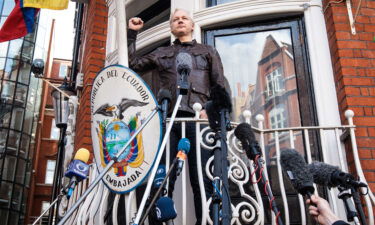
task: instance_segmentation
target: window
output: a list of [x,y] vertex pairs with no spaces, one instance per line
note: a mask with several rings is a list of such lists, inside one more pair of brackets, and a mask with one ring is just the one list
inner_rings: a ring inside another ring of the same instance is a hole
[[55,167],[56,165],[56,161],[54,160],[47,160],[46,172],[45,177],[45,184],[53,184],[54,174]]
[[51,128],[50,139],[58,140],[59,138],[60,131],[59,128],[56,127],[55,119],[52,120]]
[[62,64],[60,64],[59,72],[59,76],[60,78],[64,78],[67,77],[68,73],[68,65]]
[[[50,204],[50,202],[46,201],[42,201],[41,210],[40,214],[41,214],[46,210],[49,208]],[[44,216],[48,216],[49,215],[49,211],[47,213],[46,211],[46,215],[45,213]]]
[[285,105],[283,104],[279,104],[281,105],[278,105],[270,111],[269,116],[270,123],[270,127],[273,129],[279,128],[283,128],[287,127],[287,121],[285,109]]
[[284,90],[284,84],[281,68],[278,68],[267,75],[266,76],[266,80],[267,88],[266,86],[267,93],[267,97],[269,98],[273,97]]

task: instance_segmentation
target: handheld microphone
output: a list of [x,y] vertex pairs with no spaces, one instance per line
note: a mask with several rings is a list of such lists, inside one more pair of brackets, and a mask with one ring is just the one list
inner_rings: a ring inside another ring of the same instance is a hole
[[282,167],[284,171],[288,176],[295,190],[299,193],[310,198],[313,193],[314,193],[315,189],[313,185],[313,178],[307,167],[307,165],[304,159],[296,150],[292,149],[287,149],[282,151],[281,150],[280,162]]
[[173,222],[171,220],[175,219],[177,217],[177,213],[175,207],[175,205],[172,199],[168,197],[162,197],[156,202],[155,207],[155,212],[157,221],[163,222],[167,222],[167,224],[173,224]]
[[186,52],[180,52],[176,57],[176,69],[178,74],[180,75],[181,79],[178,84],[178,86],[181,95],[185,95],[188,93],[189,87],[188,81],[187,77],[189,76],[192,69],[192,58],[190,54]]
[[165,89],[160,89],[160,91],[158,93],[158,101],[160,105],[161,103],[161,107],[163,114],[163,121],[165,122],[166,120],[169,107],[169,103],[171,102],[171,97],[172,99],[171,92],[169,90]]
[[178,177],[179,176],[183,168],[184,162],[186,160],[188,152],[190,151],[190,143],[189,139],[185,138],[183,138],[179,141],[178,146],[179,153],[178,151],[176,158],[177,156],[177,169],[176,173]]
[[165,180],[166,174],[166,169],[165,165],[161,164],[158,167],[153,183],[153,187],[157,189],[158,188],[160,187],[163,182],[164,178]]
[[246,154],[249,159],[254,160],[258,156],[262,156],[261,150],[259,145],[252,130],[252,127],[247,123],[240,123],[236,128],[234,132],[235,135],[237,139],[239,139]]
[[210,96],[211,100],[206,102],[205,107],[206,112],[208,117],[209,123],[210,128],[214,130],[218,130],[220,129],[221,119],[220,113],[225,113],[225,116],[224,114],[226,129],[231,131],[231,127],[229,118],[229,114],[232,110],[232,106],[231,99],[228,93],[224,88],[219,85],[215,85],[210,91]]
[[348,173],[341,171],[338,167],[334,166],[321,162],[314,162],[310,164],[309,163],[308,168],[309,172],[312,174],[314,182],[315,184],[326,186],[330,188],[340,186],[342,186],[346,188],[351,188],[368,187],[365,183],[355,180],[354,176]]
[[82,180],[86,179],[89,172],[89,166],[87,163],[89,159],[90,153],[87,149],[83,148],[80,148],[76,153],[73,160],[72,161],[69,165],[66,172],[65,173],[65,177],[66,177],[70,178],[70,182],[68,186],[67,194],[67,198],[69,199],[73,193],[74,189],[78,182]]

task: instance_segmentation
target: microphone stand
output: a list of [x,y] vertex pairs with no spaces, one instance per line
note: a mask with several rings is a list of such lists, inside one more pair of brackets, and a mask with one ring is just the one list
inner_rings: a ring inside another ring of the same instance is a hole
[[[358,217],[358,213],[350,198],[353,196],[352,193],[352,192],[354,188],[346,188],[342,186],[338,186],[338,190],[341,192],[338,194],[338,198],[342,200],[343,200],[347,216],[347,220],[350,222],[354,221],[356,225],[360,225],[361,224],[359,221]],[[367,223],[363,223],[366,220],[363,220],[362,223],[364,225]]]
[[160,194],[164,187],[171,173],[175,167],[177,163],[177,158],[175,158],[167,173],[160,186],[157,190],[152,199],[149,205],[141,219],[139,225],[142,225],[146,219],[148,215],[149,214],[152,207],[155,203]]
[[87,196],[92,192],[95,187],[101,180],[104,176],[112,167],[114,163],[118,162],[118,159],[121,155],[136,137],[151,120],[156,114],[159,110],[159,106],[158,106],[149,114],[145,121],[135,132],[130,138],[125,145],[117,154],[106,166],[101,172],[95,179],[93,182],[86,190],[83,194],[73,205],[66,213],[63,218],[59,221],[58,225],[63,225],[69,218]]
[[[220,202],[222,202],[222,225],[230,225],[231,219],[231,206],[229,192],[228,176],[227,147],[226,141],[227,129],[227,111],[228,110],[224,109],[220,111],[220,115],[221,119],[220,124],[220,129],[216,131],[215,135],[215,139],[216,143],[214,150],[214,169],[213,173],[214,177],[213,180],[214,190],[212,198],[213,206],[213,225],[219,225],[220,217]],[[220,196],[220,191],[221,187],[220,182],[222,182],[223,195],[224,196]]]
[[[159,153],[155,161],[154,167],[153,168],[149,176],[149,180],[152,181],[154,180],[156,172],[157,172],[158,166],[165,150],[166,145],[169,138],[170,133],[177,114],[178,109],[181,103],[182,97],[187,94],[189,85],[188,86],[187,79],[182,79],[180,85],[179,83],[177,87],[179,90],[179,94],[169,123],[162,142]],[[148,182],[144,193],[144,197],[143,197],[134,221],[133,225],[138,225],[142,215],[142,213],[146,204],[147,199],[150,194],[152,184],[154,184],[152,182]]]
[[271,205],[272,209],[272,210],[277,218],[277,224],[279,225],[283,225],[283,222],[280,216],[277,215],[280,213],[280,212],[275,201],[275,199],[273,195],[272,190],[268,181],[266,177],[267,176],[265,172],[262,168],[263,168],[263,163],[264,161],[261,155],[257,155],[254,161],[255,163],[259,168],[261,172],[262,183],[265,184],[267,193],[266,194]]

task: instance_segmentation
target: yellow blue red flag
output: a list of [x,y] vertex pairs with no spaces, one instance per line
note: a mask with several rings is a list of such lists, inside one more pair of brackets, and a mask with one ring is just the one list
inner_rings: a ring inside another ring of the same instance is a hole
[[23,37],[27,34],[33,31],[34,26],[36,17],[40,9],[28,7],[22,7],[22,0],[14,0],[16,5],[0,29],[0,42],[3,42],[12,40]]
[[43,8],[47,9],[60,10],[67,9],[68,7],[69,0],[23,0],[23,7]]

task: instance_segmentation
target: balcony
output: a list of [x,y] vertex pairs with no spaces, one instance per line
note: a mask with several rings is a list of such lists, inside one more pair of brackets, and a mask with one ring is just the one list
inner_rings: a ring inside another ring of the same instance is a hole
[[[289,180],[284,177],[280,163],[280,153],[283,147],[294,148],[303,153],[307,162],[311,163],[313,159],[322,158],[325,163],[338,166],[342,171],[347,171],[347,165],[344,146],[351,151],[354,157],[355,171],[351,174],[358,174],[361,181],[367,183],[362,170],[357,149],[353,120],[354,113],[348,110],[345,114],[349,122],[349,125],[333,126],[294,127],[279,129],[264,129],[263,124],[263,115],[257,115],[258,127],[253,128],[257,135],[262,152],[265,157],[265,169],[270,181],[282,219],[286,225],[293,224],[314,224],[306,213],[306,207],[304,198],[292,189]],[[253,162],[248,160],[232,130],[227,133],[228,154],[227,158],[229,162],[228,171],[229,186],[232,208],[232,217],[231,224],[276,224],[276,218],[269,208],[269,203],[263,191],[264,186],[257,182],[254,172]],[[112,215],[113,224],[129,224],[118,218],[130,218],[134,219],[137,208],[135,201],[136,193],[132,192],[125,197],[125,212],[119,209],[120,195],[116,195],[113,201],[108,201],[109,191],[101,182],[88,196],[74,215],[70,218],[66,224],[106,224],[105,219]],[[174,221],[175,224],[195,224],[193,197],[189,183],[188,170],[184,168],[182,174],[177,179],[174,195],[174,199],[178,216]],[[200,151],[204,149],[212,150],[214,132],[207,126],[200,128],[202,124],[207,124],[207,121],[194,118],[180,118],[176,121],[184,127],[187,122],[193,122],[197,124],[196,128],[197,158],[200,159]],[[329,189],[317,186],[316,193],[324,197],[329,201],[334,212],[341,218],[346,220],[346,216],[342,201],[337,198],[338,192],[335,188]],[[79,184],[69,202],[63,198],[62,205],[69,209],[98,174],[95,164],[92,164],[89,178]],[[370,189],[361,191],[365,194],[366,190],[368,194],[363,196],[365,213],[368,217],[368,224],[374,224],[373,208],[375,201],[373,193]],[[202,224],[213,224],[210,215],[211,196],[206,196],[202,193],[203,211]],[[205,168],[200,167],[202,162],[198,161],[198,174],[200,178],[200,190],[204,190],[202,175],[204,172],[213,181],[212,169],[213,161],[213,155],[208,161]],[[280,133],[289,134],[287,141],[280,142]],[[274,139],[271,147],[267,142],[266,135],[272,135]],[[249,123],[251,116],[250,112],[245,112],[244,116]],[[297,141],[300,137],[303,149],[298,149]],[[311,140],[318,140],[318,145],[312,145]],[[239,125],[233,122],[233,126]]]

